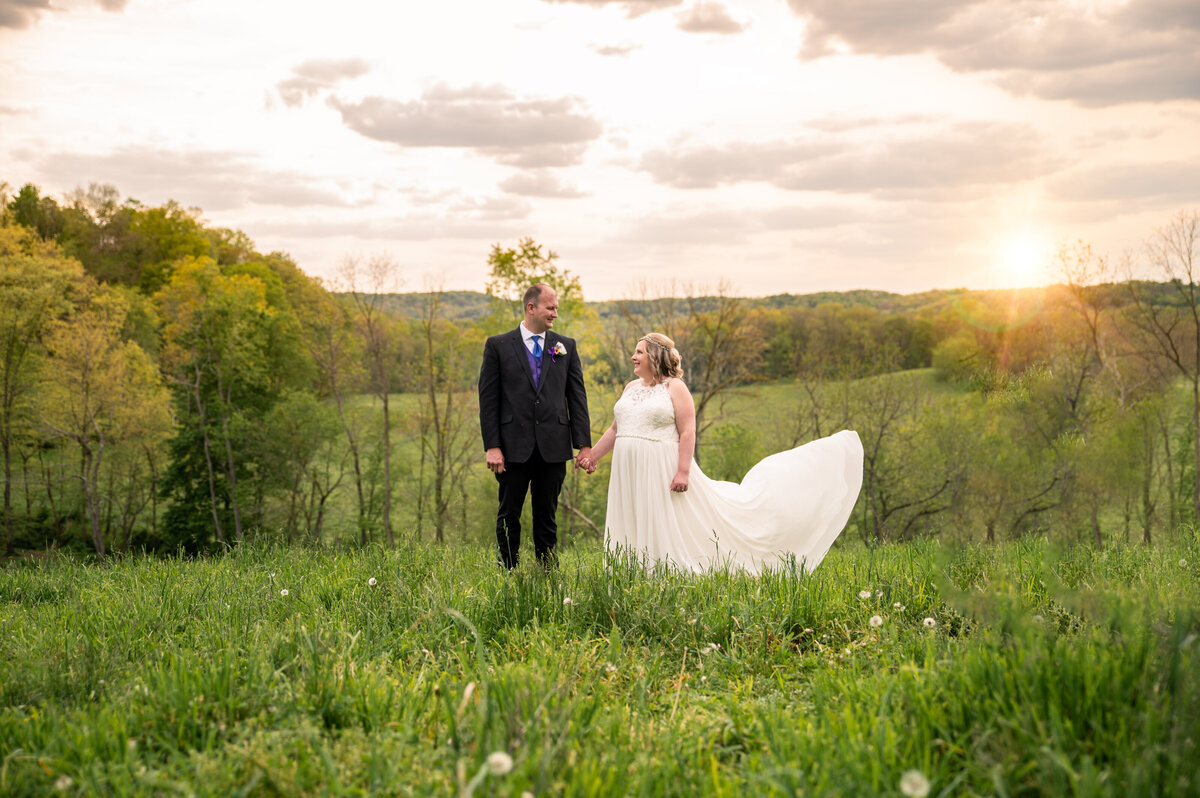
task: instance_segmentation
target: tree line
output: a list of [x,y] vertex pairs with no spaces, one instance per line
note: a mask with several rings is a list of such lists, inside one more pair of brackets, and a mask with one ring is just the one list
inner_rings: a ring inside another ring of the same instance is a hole
[[[624,301],[586,303],[579,277],[560,267],[554,252],[529,238],[488,252],[489,280],[482,295],[448,292],[428,278],[411,287],[412,272],[385,253],[346,257],[331,280],[310,278],[284,252],[261,253],[244,232],[207,225],[198,211],[172,203],[148,208],[107,186],[90,186],[54,200],[29,184],[14,193],[0,191],[0,447],[4,463],[4,550],[83,545],[98,555],[135,549],[205,551],[258,536],[305,543],[400,543],[413,536],[482,539],[491,525],[495,487],[482,467],[474,386],[484,337],[516,324],[520,292],[533,280],[551,283],[560,296],[562,332],[578,338],[598,430],[629,373],[628,354],[639,335],[654,329],[676,338],[697,400],[700,464],[713,476],[736,479],[760,455],[850,426],[860,431],[866,450],[864,490],[851,527],[868,542],[928,535],[993,539],[1049,529],[1102,544],[1117,534],[1145,539],[1200,517],[1200,295],[1193,270],[1198,216],[1183,213],[1161,229],[1145,252],[1115,264],[1079,243],[1058,250],[1059,286],[1017,291],[942,291],[904,297],[879,292],[744,299],[728,286],[635,286]],[[567,528],[602,537],[605,479],[570,476],[561,504]],[[753,408],[753,397],[769,386],[770,408]],[[1133,279],[1134,268],[1152,269],[1155,279]]]

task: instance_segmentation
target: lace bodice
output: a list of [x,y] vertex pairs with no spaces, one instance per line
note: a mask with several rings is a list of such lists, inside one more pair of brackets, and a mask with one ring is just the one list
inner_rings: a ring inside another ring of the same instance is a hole
[[630,437],[662,442],[677,443],[679,439],[675,419],[673,405],[665,382],[649,386],[638,381],[629,386],[614,406],[614,412],[618,439]]

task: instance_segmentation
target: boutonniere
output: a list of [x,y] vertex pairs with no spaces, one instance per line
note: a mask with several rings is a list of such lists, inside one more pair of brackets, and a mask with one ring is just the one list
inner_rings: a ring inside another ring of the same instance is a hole
[[557,356],[567,355],[567,350],[561,342],[557,342],[551,351],[552,361],[556,362]]

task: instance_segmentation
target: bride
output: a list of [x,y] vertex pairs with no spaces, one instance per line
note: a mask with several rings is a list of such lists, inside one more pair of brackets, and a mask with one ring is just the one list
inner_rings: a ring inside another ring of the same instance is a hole
[[857,433],[847,430],[765,458],[748,472],[740,484],[709,479],[692,459],[696,436],[694,400],[682,379],[681,357],[670,338],[653,332],[640,339],[632,356],[636,379],[628,384],[614,407],[614,421],[587,456],[578,457],[578,465],[591,473],[600,459],[612,452],[606,523],[606,546],[611,550],[630,550],[649,564],[664,562],[683,570],[702,571],[731,565],[753,573],[785,566],[791,559],[807,573],[816,568],[846,524],[861,488],[863,452]]

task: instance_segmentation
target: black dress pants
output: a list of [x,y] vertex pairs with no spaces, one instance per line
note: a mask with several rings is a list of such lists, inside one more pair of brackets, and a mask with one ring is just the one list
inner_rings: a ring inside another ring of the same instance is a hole
[[553,567],[556,561],[554,549],[557,541],[556,515],[559,495],[566,473],[566,462],[546,462],[536,450],[528,461],[519,463],[506,462],[504,472],[497,475],[499,504],[496,527],[500,564],[509,570],[518,564],[521,538],[521,514],[527,491],[531,496],[534,551],[539,563],[546,567]]

